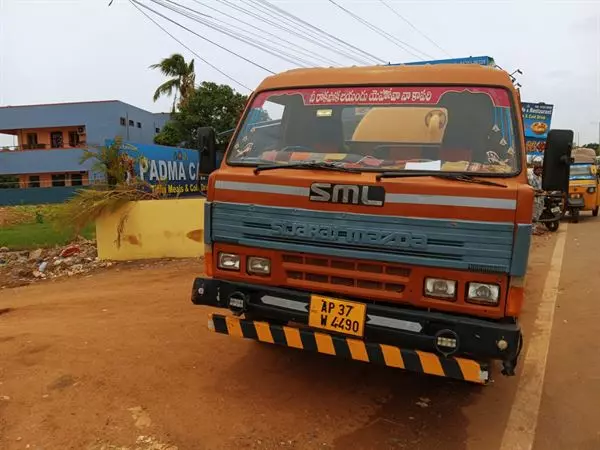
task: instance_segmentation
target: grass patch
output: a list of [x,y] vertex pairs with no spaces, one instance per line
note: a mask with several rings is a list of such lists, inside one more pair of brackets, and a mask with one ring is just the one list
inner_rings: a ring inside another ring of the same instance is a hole
[[[53,223],[49,223],[45,222],[41,223],[34,222],[32,223],[23,223],[7,227],[0,227],[0,247],[5,246],[12,250],[20,250],[38,248],[43,248],[66,245],[73,240],[73,230],[64,229],[60,229]],[[95,225],[89,225],[82,230],[80,234],[88,239],[95,239]]]
[[[37,248],[43,248],[67,245],[74,237],[74,230],[59,226],[56,222],[57,215],[64,205],[57,204],[55,205],[43,205],[17,206],[0,208],[0,247],[7,247],[12,250],[21,250]],[[88,239],[95,239],[95,226],[91,224],[82,229],[80,234]]]
[[62,205],[58,204],[52,204],[50,205],[24,205],[5,207],[0,207],[0,228],[4,227],[8,227],[25,223],[44,222],[53,221]]

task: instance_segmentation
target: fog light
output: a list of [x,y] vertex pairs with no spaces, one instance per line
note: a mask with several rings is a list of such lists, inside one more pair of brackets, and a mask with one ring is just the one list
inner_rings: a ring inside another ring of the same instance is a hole
[[431,297],[435,297],[447,299],[454,299],[456,294],[456,281],[450,280],[441,279],[433,278],[426,278],[425,280],[424,287],[425,295]]
[[502,339],[497,342],[497,346],[500,351],[503,351],[507,349],[508,347],[508,342],[503,339]]
[[468,284],[467,292],[467,301],[471,303],[479,303],[487,305],[497,305],[499,301],[500,286],[494,284],[480,283],[474,282]]
[[446,329],[440,331],[436,333],[435,338],[435,347],[438,352],[446,356],[448,356],[454,353],[458,350],[459,342],[458,336],[455,332],[451,330]]
[[265,275],[269,275],[271,272],[271,263],[270,259],[261,257],[252,256],[248,258],[247,267],[248,273],[254,274]]
[[236,254],[228,253],[218,253],[218,268],[225,270],[240,271],[240,256]]
[[457,343],[456,339],[443,337],[438,337],[437,340],[437,345],[441,347],[445,347],[454,349],[457,347]]

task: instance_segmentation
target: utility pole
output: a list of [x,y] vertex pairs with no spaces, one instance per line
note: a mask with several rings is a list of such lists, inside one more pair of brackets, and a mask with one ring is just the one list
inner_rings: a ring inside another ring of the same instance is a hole
[[599,146],[599,152],[600,150],[600,120],[598,121],[594,121],[589,123],[596,125],[597,123],[598,127],[598,139],[597,143]]

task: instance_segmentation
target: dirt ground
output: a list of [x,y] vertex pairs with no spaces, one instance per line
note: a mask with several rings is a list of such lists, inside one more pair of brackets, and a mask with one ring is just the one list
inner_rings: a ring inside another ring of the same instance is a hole
[[[497,373],[494,384],[483,387],[227,337],[209,332],[205,324],[209,309],[190,304],[191,280],[203,270],[202,262],[187,260],[146,267],[118,266],[93,275],[37,283],[29,286],[0,291],[0,449],[171,450],[260,448],[419,449],[499,449],[520,377],[505,378]],[[600,397],[599,345],[589,327],[597,327],[598,303],[591,300],[590,287],[581,287],[589,278],[600,274],[593,264],[600,247],[590,235],[599,222],[591,221],[569,227],[559,302],[552,341],[535,449],[600,449],[597,402]],[[527,287],[528,301],[522,322],[529,337],[557,235],[536,238]]]

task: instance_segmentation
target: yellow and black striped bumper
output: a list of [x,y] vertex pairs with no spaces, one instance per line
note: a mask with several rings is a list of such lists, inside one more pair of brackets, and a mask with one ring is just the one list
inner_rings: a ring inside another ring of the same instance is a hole
[[470,359],[449,357],[442,357],[432,353],[415,350],[408,350],[384,344],[371,343],[356,339],[314,331],[310,329],[275,325],[264,322],[245,320],[235,317],[216,314],[210,314],[208,323],[211,331],[238,337],[256,340],[267,343],[275,344],[342,357],[365,362],[370,362],[427,374],[446,377],[485,385],[489,380],[489,369],[487,365]]

